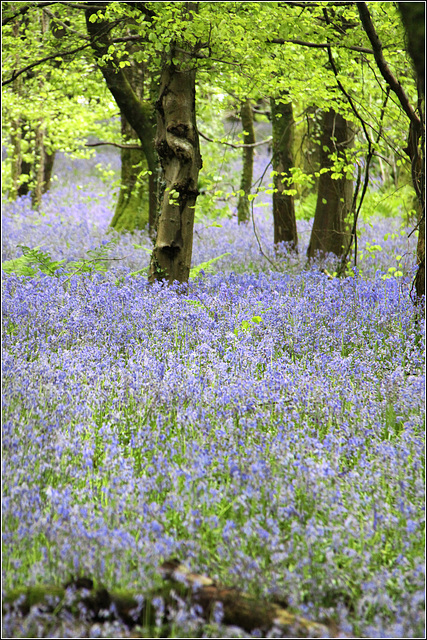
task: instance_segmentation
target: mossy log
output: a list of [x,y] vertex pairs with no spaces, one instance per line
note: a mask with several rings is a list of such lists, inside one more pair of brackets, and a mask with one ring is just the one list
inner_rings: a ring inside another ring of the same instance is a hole
[[[283,631],[284,637],[302,638],[347,637],[338,631],[333,625],[322,624],[292,613],[281,604],[257,599],[234,588],[219,586],[209,577],[193,573],[177,561],[173,560],[164,563],[159,570],[164,582],[160,587],[147,591],[109,591],[103,587],[95,588],[92,579],[82,577],[71,581],[62,587],[47,585],[16,589],[8,593],[3,600],[3,614],[15,607],[23,616],[28,615],[32,607],[39,606],[50,613],[66,610],[82,619],[95,622],[120,621],[130,629],[138,625],[146,628],[155,626],[159,622],[158,613],[154,605],[154,599],[162,598],[164,605],[164,617],[161,625],[168,625],[167,611],[177,607],[177,596],[192,605],[198,604],[201,609],[203,619],[209,622],[216,606],[220,603],[223,612],[222,623],[239,627],[248,632],[258,629],[266,632],[274,627]],[[132,637],[137,637],[133,631]]]

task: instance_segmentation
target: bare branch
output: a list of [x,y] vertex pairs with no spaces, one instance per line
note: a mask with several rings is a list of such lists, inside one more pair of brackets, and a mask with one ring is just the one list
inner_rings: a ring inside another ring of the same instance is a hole
[[211,142],[215,142],[221,144],[237,149],[244,148],[253,148],[267,143],[271,141],[273,137],[270,137],[262,141],[256,143],[248,144],[236,144],[218,140],[213,139],[198,131],[199,135],[206,140]]
[[61,2],[58,4],[61,4],[65,6],[77,9],[86,10],[87,10],[89,6],[89,4],[91,9],[101,10],[105,10],[106,6],[106,5],[110,4],[110,2],[106,2],[98,4],[92,2],[84,4],[75,3],[69,2]]
[[[209,56],[205,56],[201,54],[193,53],[190,58],[193,58],[203,60],[208,60],[225,64],[241,67],[243,65],[240,63],[233,62],[226,60],[213,58]],[[189,52],[177,46],[175,46],[175,50],[179,51],[180,52],[187,53]]]
[[140,145],[126,144],[115,143],[113,142],[99,141],[101,142],[93,143],[87,143],[86,142],[85,147],[95,147],[107,145],[117,147],[123,149],[137,149],[142,150],[144,149]]
[[[272,136],[262,141],[252,144],[236,144],[210,138],[201,132],[199,131],[199,135],[203,138],[208,141],[226,145],[236,149],[245,148],[251,148],[259,146],[266,144],[272,140]],[[142,150],[143,149],[140,145],[126,144],[115,143],[113,142],[101,141],[94,143],[86,143],[85,146],[88,147],[94,147],[106,145],[112,146],[123,149],[138,149]]]
[[[305,41],[298,39],[284,39],[274,38],[267,41],[269,43],[282,45],[288,43],[296,44],[302,46],[314,48],[318,48],[329,49],[333,46],[331,43],[316,43]],[[358,52],[374,55],[374,51],[365,47],[353,45],[341,45],[338,43],[336,43],[337,46],[341,46],[344,48]]]

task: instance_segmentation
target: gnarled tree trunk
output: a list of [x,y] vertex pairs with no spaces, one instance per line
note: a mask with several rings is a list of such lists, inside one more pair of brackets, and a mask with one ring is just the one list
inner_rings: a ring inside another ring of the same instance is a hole
[[271,99],[271,110],[273,141],[272,146],[273,152],[272,163],[274,174],[273,212],[274,226],[274,241],[275,245],[281,242],[292,243],[293,248],[297,250],[298,240],[293,196],[284,192],[294,186],[288,181],[291,176],[290,169],[294,166],[292,145],[293,145],[294,124],[292,103]]
[[[241,192],[239,196],[237,211],[239,223],[246,222],[250,216],[250,206],[248,196],[250,194],[253,178],[253,167],[254,151],[253,147],[245,147],[243,150],[243,162],[240,188]],[[252,105],[250,100],[246,100],[241,107],[240,114],[244,133],[243,138],[244,144],[255,144],[255,135],[253,119]]]
[[[172,47],[167,63],[162,71],[159,98],[156,104],[157,116],[157,131],[156,146],[163,172],[163,183],[161,187],[160,213],[158,218],[156,243],[152,254],[149,277],[150,281],[161,280],[184,282],[188,280],[191,264],[193,238],[194,212],[198,191],[198,175],[202,166],[195,112],[195,84],[196,72],[191,63],[191,55]],[[179,60],[178,64],[174,64],[173,60]]]
[[321,141],[321,154],[320,161],[321,169],[328,169],[320,175],[315,216],[310,241],[307,253],[308,258],[313,258],[319,251],[322,255],[331,252],[338,256],[345,252],[349,239],[349,230],[347,219],[351,209],[352,199],[353,183],[344,176],[338,179],[332,179],[333,165],[332,154],[337,153],[338,157],[343,156],[345,149],[351,145],[353,134],[349,124],[342,116],[331,109],[324,113]]

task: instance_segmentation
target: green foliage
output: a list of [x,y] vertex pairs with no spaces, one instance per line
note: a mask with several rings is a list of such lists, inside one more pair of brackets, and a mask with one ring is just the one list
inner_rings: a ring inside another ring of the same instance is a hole
[[415,206],[417,206],[414,196],[414,191],[411,183],[407,182],[398,189],[393,185],[376,190],[370,189],[366,194],[361,212],[364,219],[368,219],[374,215],[380,215],[386,217],[401,217],[407,220],[412,220],[416,219],[417,213]]
[[212,265],[219,260],[224,257],[231,254],[227,252],[215,257],[208,261],[202,263],[190,269],[190,278],[195,278],[201,276],[202,272],[207,273],[212,273],[213,271]]
[[21,257],[8,261],[2,263],[1,267],[4,272],[8,274],[15,273],[16,275],[33,277],[38,275],[40,272],[49,276],[57,276],[65,275],[70,277],[77,274],[87,274],[91,275],[96,272],[105,272],[108,267],[108,262],[113,259],[109,255],[116,246],[119,238],[117,237],[109,242],[105,243],[98,247],[87,252],[87,258],[80,261],[73,261],[64,265],[65,260],[57,261],[53,261],[49,253],[41,251],[39,247],[32,248],[22,245],[18,245],[24,254]]
[[[31,190],[33,178],[24,173],[14,179],[12,161],[19,152],[23,161],[33,166],[38,164],[38,155],[36,138],[42,136],[43,146],[47,152],[61,151],[72,156],[88,157],[95,152],[84,146],[89,136],[101,137],[110,135],[110,124],[117,110],[98,70],[94,66],[80,35],[86,32],[83,12],[71,12],[65,6],[55,5],[54,14],[60,20],[74,24],[59,37],[54,15],[30,5],[28,11],[2,28],[2,59],[3,79],[6,83],[13,74],[43,57],[49,58],[43,66],[36,66],[5,85],[2,91],[2,145],[8,156],[8,161],[2,163],[2,192],[6,193],[20,184],[27,182]],[[3,3],[2,9],[15,11],[11,3]],[[72,56],[63,56],[61,52],[78,50]]]
[[296,200],[295,205],[295,214],[297,220],[309,220],[313,218],[315,213],[317,198],[317,193],[310,193],[302,199]]
[[47,275],[56,275],[56,271],[61,268],[65,260],[59,261],[53,261],[48,253],[41,251],[39,247],[32,248],[22,245],[16,245],[22,250],[23,254],[21,257],[8,261],[2,263],[2,270],[8,274],[15,273],[21,276],[35,276],[39,271]]
[[[155,16],[149,20],[135,3],[109,2],[90,17],[91,21],[106,20],[111,26],[111,43],[104,55],[127,74],[136,65],[142,66],[149,83],[155,88],[160,68],[159,61],[172,53],[172,42],[196,55],[189,64],[197,66],[198,87],[196,96],[198,125],[201,132],[218,141],[236,141],[232,123],[224,127],[224,117],[237,113],[242,100],[255,101],[272,97],[279,99],[285,92],[298,114],[296,140],[301,141],[300,149],[295,150],[299,165],[303,165],[304,145],[309,137],[311,150],[315,144],[319,113],[332,107],[355,125],[355,140],[344,161],[336,155],[332,173],[333,179],[353,175],[360,158],[366,155],[367,143],[358,120],[338,85],[324,48],[300,46],[295,41],[330,42],[341,85],[356,101],[358,110],[370,131],[377,131],[384,99],[384,87],[370,53],[362,55],[355,49],[370,46],[355,7],[347,4],[312,3],[307,11],[299,11],[293,3],[200,3],[191,20],[187,20],[185,3],[154,3],[149,7]],[[22,158],[30,163],[35,160],[34,137],[42,126],[46,150],[85,155],[92,152],[83,146],[89,135],[112,140],[118,137],[117,110],[87,43],[84,12],[66,3],[57,3],[47,10],[33,3],[25,14],[6,24],[3,29],[3,69],[6,80],[17,70],[44,56],[50,59],[6,85],[3,94],[3,145],[11,158],[16,150],[11,139],[19,133]],[[200,175],[199,196],[196,206],[196,219],[230,215],[229,202],[235,203],[240,176],[229,168],[236,165],[242,151],[202,138],[200,142],[204,162]],[[416,87],[405,47],[404,33],[395,3],[370,3],[369,7],[390,68],[402,84],[411,101],[416,105]],[[375,171],[380,170],[385,181],[394,172],[395,181],[408,163],[402,150],[406,145],[408,120],[396,100],[389,100],[382,123],[385,134],[376,145]],[[311,189],[321,172],[318,167],[294,166],[288,193],[300,197]],[[397,202],[383,204],[379,201],[364,204],[364,210],[401,210]],[[308,219],[313,202],[303,200],[297,208],[297,217]],[[11,189],[11,163],[6,162],[3,184],[6,191]],[[4,15],[14,15],[14,3],[3,3]],[[131,29],[140,40],[126,41]],[[352,24],[346,31],[336,27],[341,23]],[[328,10],[333,20],[329,25],[323,12]],[[30,178],[24,174],[18,177],[22,184]],[[414,209],[412,205],[404,208],[409,216]],[[71,56],[63,53],[76,50]]]

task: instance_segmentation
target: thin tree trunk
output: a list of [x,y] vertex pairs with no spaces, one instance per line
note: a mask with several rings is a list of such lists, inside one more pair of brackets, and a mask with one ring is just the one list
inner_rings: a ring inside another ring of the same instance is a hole
[[50,188],[53,171],[54,162],[56,154],[56,151],[47,152],[45,146],[43,150],[44,154],[44,175],[43,182],[42,193],[46,193]]
[[375,29],[367,4],[363,2],[358,2],[357,7],[363,28],[371,43],[375,60],[382,76],[399,101],[400,105],[410,120],[408,146],[404,150],[408,155],[411,161],[411,170],[413,186],[419,200],[421,212],[419,223],[419,233],[417,251],[417,262],[418,268],[415,280],[416,298],[418,302],[425,294],[425,145],[425,129],[423,107],[425,95],[425,59],[424,52],[425,46],[424,3],[412,2],[398,3],[407,37],[407,48],[413,60],[417,75],[419,95],[416,109],[412,104],[402,85],[392,72],[384,57],[382,44]]
[[308,258],[315,257],[317,253],[325,254],[331,252],[338,256],[345,252],[349,239],[349,230],[347,218],[351,210],[353,183],[344,176],[338,179],[332,179],[333,166],[332,153],[338,153],[338,157],[343,156],[344,150],[351,145],[353,135],[349,123],[340,115],[331,109],[324,113],[322,127],[320,164],[322,169],[328,169],[320,175],[315,216],[310,241],[307,253]]
[[40,206],[42,197],[44,184],[45,166],[44,135],[44,127],[42,123],[37,126],[35,133],[34,165],[34,179],[31,194],[31,200],[33,208],[36,209]]
[[425,2],[397,2],[398,7],[401,14],[402,21],[407,35],[407,49],[413,61],[418,81],[419,81],[421,93],[425,95]]
[[[33,208],[38,208],[41,202],[41,197],[50,187],[55,152],[47,153],[45,145],[45,138],[46,128],[45,123],[40,119],[35,121],[28,121],[19,116],[12,124],[11,141],[12,145],[11,162],[11,171],[12,185],[9,195],[10,199],[26,195],[31,191],[31,200]],[[13,91],[19,96],[23,96],[25,86],[21,76],[13,81]],[[48,17],[42,12],[40,19],[41,27],[41,33],[45,34],[48,29]],[[14,25],[14,37],[22,37],[22,32],[21,23],[17,20]],[[44,81],[40,79],[39,84],[41,89]],[[27,26],[24,18],[22,25]],[[33,159],[28,160],[29,153]],[[25,159],[22,149],[25,148]]]
[[[253,180],[253,169],[254,149],[250,147],[243,148],[243,164],[241,177],[240,192],[237,210],[239,224],[240,223],[248,221],[250,216],[250,206],[248,196],[250,193]],[[254,128],[252,106],[250,100],[246,100],[241,107],[240,114],[244,133],[243,138],[244,144],[251,144],[255,143],[255,133]]]
[[[417,131],[415,125],[411,123],[412,135],[411,130],[408,142],[408,154],[411,158],[412,172],[412,179],[419,203],[420,209],[418,224],[417,261],[418,268],[415,279],[415,286],[416,296],[419,301],[425,294],[425,134],[424,125],[420,124]],[[425,4],[421,2],[397,2],[407,36],[407,49],[413,60],[418,82],[420,97],[425,97]],[[422,112],[422,101],[419,99],[419,112]]]
[[294,166],[292,145],[293,147],[294,124],[292,103],[277,101],[271,98],[271,111],[273,140],[272,144],[273,154],[272,162],[274,173],[273,213],[274,225],[274,245],[283,242],[292,243],[293,248],[297,250],[298,240],[293,196],[285,193],[287,189],[292,189],[293,185],[289,180],[291,176],[290,169]]
[[[161,76],[159,99],[156,103],[157,117],[157,131],[156,146],[163,172],[163,178],[159,218],[158,219],[156,243],[152,254],[149,277],[151,282],[166,279],[171,283],[175,281],[184,282],[188,280],[191,265],[195,203],[198,195],[198,176],[202,163],[200,152],[195,110],[195,86],[196,70],[190,65],[191,55],[173,47]],[[173,64],[172,59],[181,61],[178,65]]]
[[418,228],[417,255],[417,262],[418,268],[415,279],[415,287],[417,298],[420,301],[424,295],[425,297],[425,215],[423,214],[420,219]]

